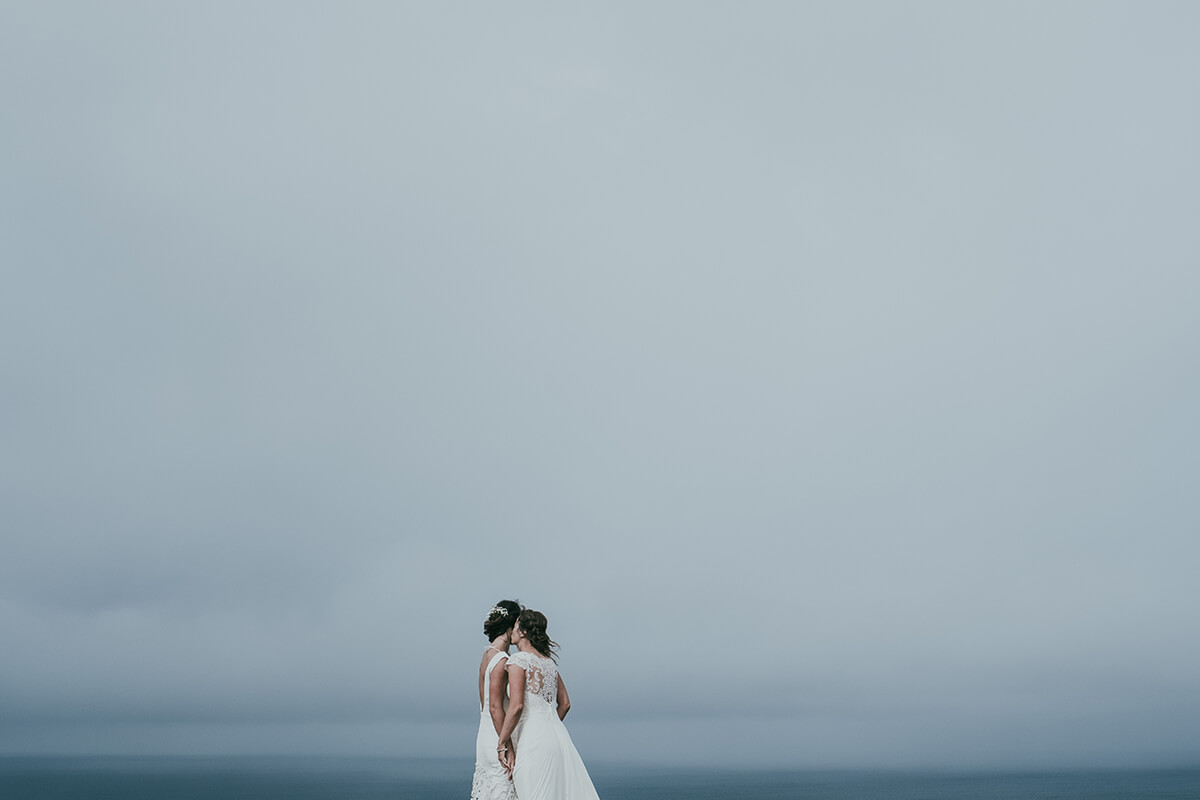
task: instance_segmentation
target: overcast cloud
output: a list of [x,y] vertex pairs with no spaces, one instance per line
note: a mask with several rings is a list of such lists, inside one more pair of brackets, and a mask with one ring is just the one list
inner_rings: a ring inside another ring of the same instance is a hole
[[811,765],[1193,763],[1200,759],[1199,493],[1200,59],[1197,6],[1185,3],[352,3],[6,3],[0,11],[0,438],[0,752],[328,752],[471,756],[482,617],[495,600],[512,596],[547,613],[575,706],[568,722],[585,759],[626,759]]

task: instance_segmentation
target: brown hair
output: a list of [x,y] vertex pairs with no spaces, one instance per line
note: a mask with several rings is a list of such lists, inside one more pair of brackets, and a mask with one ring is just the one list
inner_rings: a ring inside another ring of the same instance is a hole
[[546,631],[548,622],[544,614],[538,611],[530,609],[525,609],[519,614],[518,621],[521,632],[526,636],[537,651],[546,657],[556,660],[555,652],[558,648],[558,644],[549,638]]
[[491,641],[513,628],[523,608],[518,603],[511,600],[501,600],[489,612],[484,622],[483,630],[486,637]]

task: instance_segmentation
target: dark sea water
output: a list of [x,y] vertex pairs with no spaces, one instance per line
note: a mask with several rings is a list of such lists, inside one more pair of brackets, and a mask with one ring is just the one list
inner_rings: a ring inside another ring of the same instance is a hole
[[[460,761],[412,761],[391,759],[220,758],[78,758],[0,757],[0,800],[210,800],[370,800],[469,800],[472,764]],[[1115,771],[977,772],[786,771],[764,770],[725,771],[597,765],[590,770],[602,800],[793,800],[1081,800],[1152,799],[1161,800],[1200,800],[1200,769]]]

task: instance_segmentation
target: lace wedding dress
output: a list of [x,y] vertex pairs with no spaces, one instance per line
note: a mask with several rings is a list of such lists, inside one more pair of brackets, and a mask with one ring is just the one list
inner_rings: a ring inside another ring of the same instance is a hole
[[588,773],[557,711],[558,670],[553,660],[525,652],[518,652],[509,659],[508,666],[523,668],[526,676],[524,709],[512,736],[516,754],[513,780],[519,800],[598,800],[598,796]]
[[498,737],[489,710],[489,695],[490,677],[493,670],[501,660],[507,657],[506,653],[498,652],[487,665],[483,681],[483,701],[481,709],[481,716],[476,746],[476,764],[471,793],[471,800],[517,800],[513,782],[499,762],[497,753]]

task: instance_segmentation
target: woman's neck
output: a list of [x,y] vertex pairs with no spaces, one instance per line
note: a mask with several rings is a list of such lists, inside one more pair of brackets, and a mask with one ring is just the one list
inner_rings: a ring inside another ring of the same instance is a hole
[[491,647],[501,652],[507,653],[510,647],[510,643],[507,636],[501,635],[491,642]]
[[539,657],[546,657],[530,643],[528,639],[522,639],[517,642],[518,649],[522,652],[530,653]]

